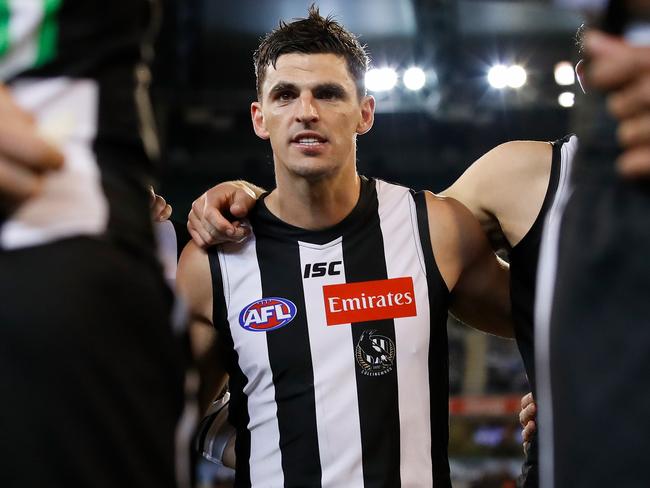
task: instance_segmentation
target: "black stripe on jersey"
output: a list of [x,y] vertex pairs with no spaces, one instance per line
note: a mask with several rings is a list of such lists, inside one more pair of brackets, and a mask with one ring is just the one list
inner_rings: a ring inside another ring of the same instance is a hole
[[[393,488],[401,486],[400,473],[400,436],[397,370],[398,365],[395,358],[392,370],[383,375],[371,376],[363,373],[361,367],[355,357],[355,366],[360,422],[364,484],[364,488]],[[376,189],[373,184],[372,193],[369,197],[368,219],[363,232],[355,232],[343,238],[342,245],[346,279],[346,283],[374,280],[387,279],[384,247],[379,218]],[[353,341],[353,350],[349,352],[356,355],[356,348],[364,332],[376,331],[375,334],[387,337],[395,344],[395,327],[393,319],[354,323],[350,325]]]
[[256,245],[262,285],[262,296],[267,297],[281,297],[292,301],[297,307],[296,315],[289,326],[266,332],[269,357],[275,391],[282,463],[285,487],[305,488],[320,487],[322,474],[318,441],[314,386],[314,378],[307,322],[304,292],[302,286],[299,246],[297,242],[287,246],[283,241],[264,235],[258,235]]
[[228,422],[236,428],[237,434],[235,447],[236,461],[236,467],[235,488],[251,487],[249,458],[250,458],[251,441],[250,432],[248,428],[249,420],[247,395],[243,392],[247,382],[247,378],[239,366],[239,358],[235,349],[227,318],[227,312],[220,264],[216,248],[212,247],[208,252],[212,279],[213,295],[213,323],[219,334],[220,352],[225,355],[224,361],[229,377],[229,386],[231,393]]
[[[435,261],[429,231],[428,214],[424,192],[419,192],[414,194],[420,239],[425,262],[427,281],[431,326],[429,346],[429,374],[431,438],[431,454],[433,473],[433,485],[437,488],[451,488],[448,458],[448,447],[449,429],[448,425],[449,411],[449,391],[447,319],[447,312],[449,304],[449,292]],[[444,303],[440,303],[440,297],[444,297]]]

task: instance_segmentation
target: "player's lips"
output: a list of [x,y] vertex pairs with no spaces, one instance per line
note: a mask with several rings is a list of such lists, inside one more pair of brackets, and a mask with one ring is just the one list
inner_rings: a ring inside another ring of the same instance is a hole
[[324,144],[328,143],[327,139],[320,134],[316,132],[312,131],[302,131],[295,135],[290,141],[292,145],[295,145],[303,149],[317,149],[322,148]]

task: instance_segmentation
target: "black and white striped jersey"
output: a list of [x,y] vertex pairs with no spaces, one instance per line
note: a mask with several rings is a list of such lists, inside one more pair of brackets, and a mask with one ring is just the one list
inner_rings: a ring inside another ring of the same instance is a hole
[[43,244],[76,235],[107,236],[128,242],[133,247],[150,247],[153,241],[147,206],[147,186],[152,183],[154,168],[144,148],[156,150],[156,140],[149,120],[150,112],[144,84],[137,81],[145,76],[146,68],[141,59],[141,49],[148,37],[148,25],[155,0],[21,0],[17,1],[0,1],[0,82],[7,84],[15,101],[33,116],[42,134],[60,148],[65,157],[65,167],[46,176],[42,194],[28,201],[9,217],[0,215],[0,249],[14,249]]
[[362,178],[360,198],[352,212],[338,224],[323,231],[308,231],[288,225],[272,215],[261,200],[251,217],[253,235],[243,243],[227,243],[209,254],[214,294],[214,320],[224,346],[231,391],[230,421],[237,429],[237,487],[450,487],[447,453],[448,429],[448,363],[446,322],[449,293],[435,263],[431,247],[424,194],[378,180]]

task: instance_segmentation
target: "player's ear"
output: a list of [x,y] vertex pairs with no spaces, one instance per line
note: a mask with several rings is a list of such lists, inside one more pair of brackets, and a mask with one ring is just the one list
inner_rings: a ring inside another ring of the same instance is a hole
[[361,118],[357,126],[356,133],[362,135],[369,131],[372,127],[374,123],[375,103],[374,97],[370,96],[364,96],[360,102],[361,114]]
[[262,139],[267,140],[271,137],[265,126],[265,122],[261,104],[259,101],[251,103],[251,117],[253,125],[254,131],[258,137]]

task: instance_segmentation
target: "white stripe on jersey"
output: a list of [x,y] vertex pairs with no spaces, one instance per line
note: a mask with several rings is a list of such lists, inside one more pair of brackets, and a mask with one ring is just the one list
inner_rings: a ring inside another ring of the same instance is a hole
[[[412,270],[418,317],[395,318],[396,354],[400,424],[400,468],[401,486],[423,488],[433,486],[432,474],[429,375],[428,367],[421,367],[428,363],[430,328],[417,326],[424,321],[429,322],[429,310],[427,284],[417,223],[415,205],[408,189],[377,180],[377,189],[381,230],[384,237],[384,248],[389,279],[404,276],[404,270]],[[417,273],[418,266],[422,268],[423,273]],[[406,215],[410,215],[410,220],[404,220]]]
[[163,268],[164,275],[171,288],[175,289],[176,274],[177,270],[178,249],[177,234],[171,221],[168,220],[154,223],[154,233],[157,245],[157,256]]
[[[290,291],[302,286],[305,303],[296,303],[297,309],[304,307],[307,336],[303,337],[300,354],[308,353],[313,373],[313,408],[308,398],[295,399],[314,411],[315,431],[304,432],[317,443],[322,488],[360,488],[373,480],[364,478],[364,464],[371,471],[374,464],[385,462],[385,450],[364,443],[361,427],[375,413],[366,398],[373,387],[383,388],[386,383],[364,375],[355,353],[355,327],[373,328],[371,322],[327,326],[323,286],[344,284],[354,280],[353,271],[364,267],[364,253],[345,254],[348,239],[356,245],[383,247],[387,279],[412,277],[418,316],[394,319],[396,367],[386,374],[397,374],[391,380],[391,409],[398,416],[385,420],[400,430],[399,439],[393,439],[389,455],[400,455],[400,465],[390,464],[400,471],[401,487],[433,487],[431,402],[440,398],[430,398],[429,357],[431,330],[428,284],[418,228],[415,203],[408,189],[377,181],[378,214],[371,220],[381,228],[366,229],[364,221],[360,221],[326,244],[313,244],[307,231],[302,241],[286,240],[287,254],[277,258],[292,263],[292,269],[285,270],[276,263],[259,263],[254,235],[245,243],[224,245],[219,255],[231,333],[238,356],[238,365],[248,379],[243,392],[248,395],[251,441],[251,480],[253,486],[283,486],[284,479],[295,478],[293,467],[287,464],[284,475],[279,445],[280,437],[277,406],[269,356],[279,352],[291,356],[291,344],[273,343],[266,335],[275,333],[246,330],[239,325],[239,314],[250,304],[262,298],[260,270],[270,273],[291,273],[263,279],[278,279]],[[294,258],[299,261],[301,270],[293,269]],[[365,205],[375,205],[367,193]],[[378,241],[362,241],[369,235]],[[339,262],[335,268],[330,272],[330,263]],[[432,302],[434,309],[443,305]],[[270,246],[279,244],[269,239]],[[301,350],[307,343],[309,351]],[[273,364],[282,369],[283,363]],[[257,226],[266,225],[262,219]],[[378,438],[373,430],[371,438]]]
[[0,229],[0,248],[13,249],[42,244],[66,237],[78,235],[99,235],[105,232],[108,224],[108,204],[102,188],[100,173],[92,146],[97,133],[98,113],[98,86],[93,80],[75,80],[67,78],[54,78],[45,80],[24,80],[11,86],[12,95],[20,106],[27,110],[36,118],[39,129],[44,136],[58,146],[64,154],[65,161],[62,169],[48,173],[45,177],[42,193],[19,207]]
[[[319,448],[322,470],[322,488],[335,488],[347,486],[363,486],[363,470],[359,458],[361,443],[359,412],[355,371],[356,365],[353,352],[354,347],[349,323],[327,327],[322,286],[345,283],[345,272],[343,259],[342,238],[323,245],[299,242],[301,270],[308,264],[323,263],[342,262],[337,269],[341,274],[305,278],[303,273],[303,287],[306,303],[310,304],[306,311],[311,349],[314,380],[315,403]],[[338,378],[335,383],[331,378]]]
[[570,177],[573,159],[578,148],[578,138],[574,135],[561,147],[560,174],[554,202],[547,215],[543,231],[537,273],[535,308],[535,350],[536,376],[538,396],[540,433],[539,444],[540,488],[550,488],[554,487],[554,459],[552,395],[550,353],[551,323],[551,313],[553,301],[557,266],[557,259],[561,225],[564,210],[572,191]]
[[10,0],[8,4],[9,10],[9,50],[2,58],[0,62],[0,80],[6,80],[35,64],[38,53],[38,37],[44,14],[44,0]]
[[280,487],[284,485],[275,392],[268,351],[266,333],[248,331],[239,325],[239,312],[252,302],[263,298],[259,266],[257,261],[255,236],[253,234],[243,246],[236,243],[224,244],[219,256],[228,315],[228,320],[235,350],[239,356],[239,366],[247,379],[244,391],[248,398],[249,430],[251,435],[250,458],[251,487]]

